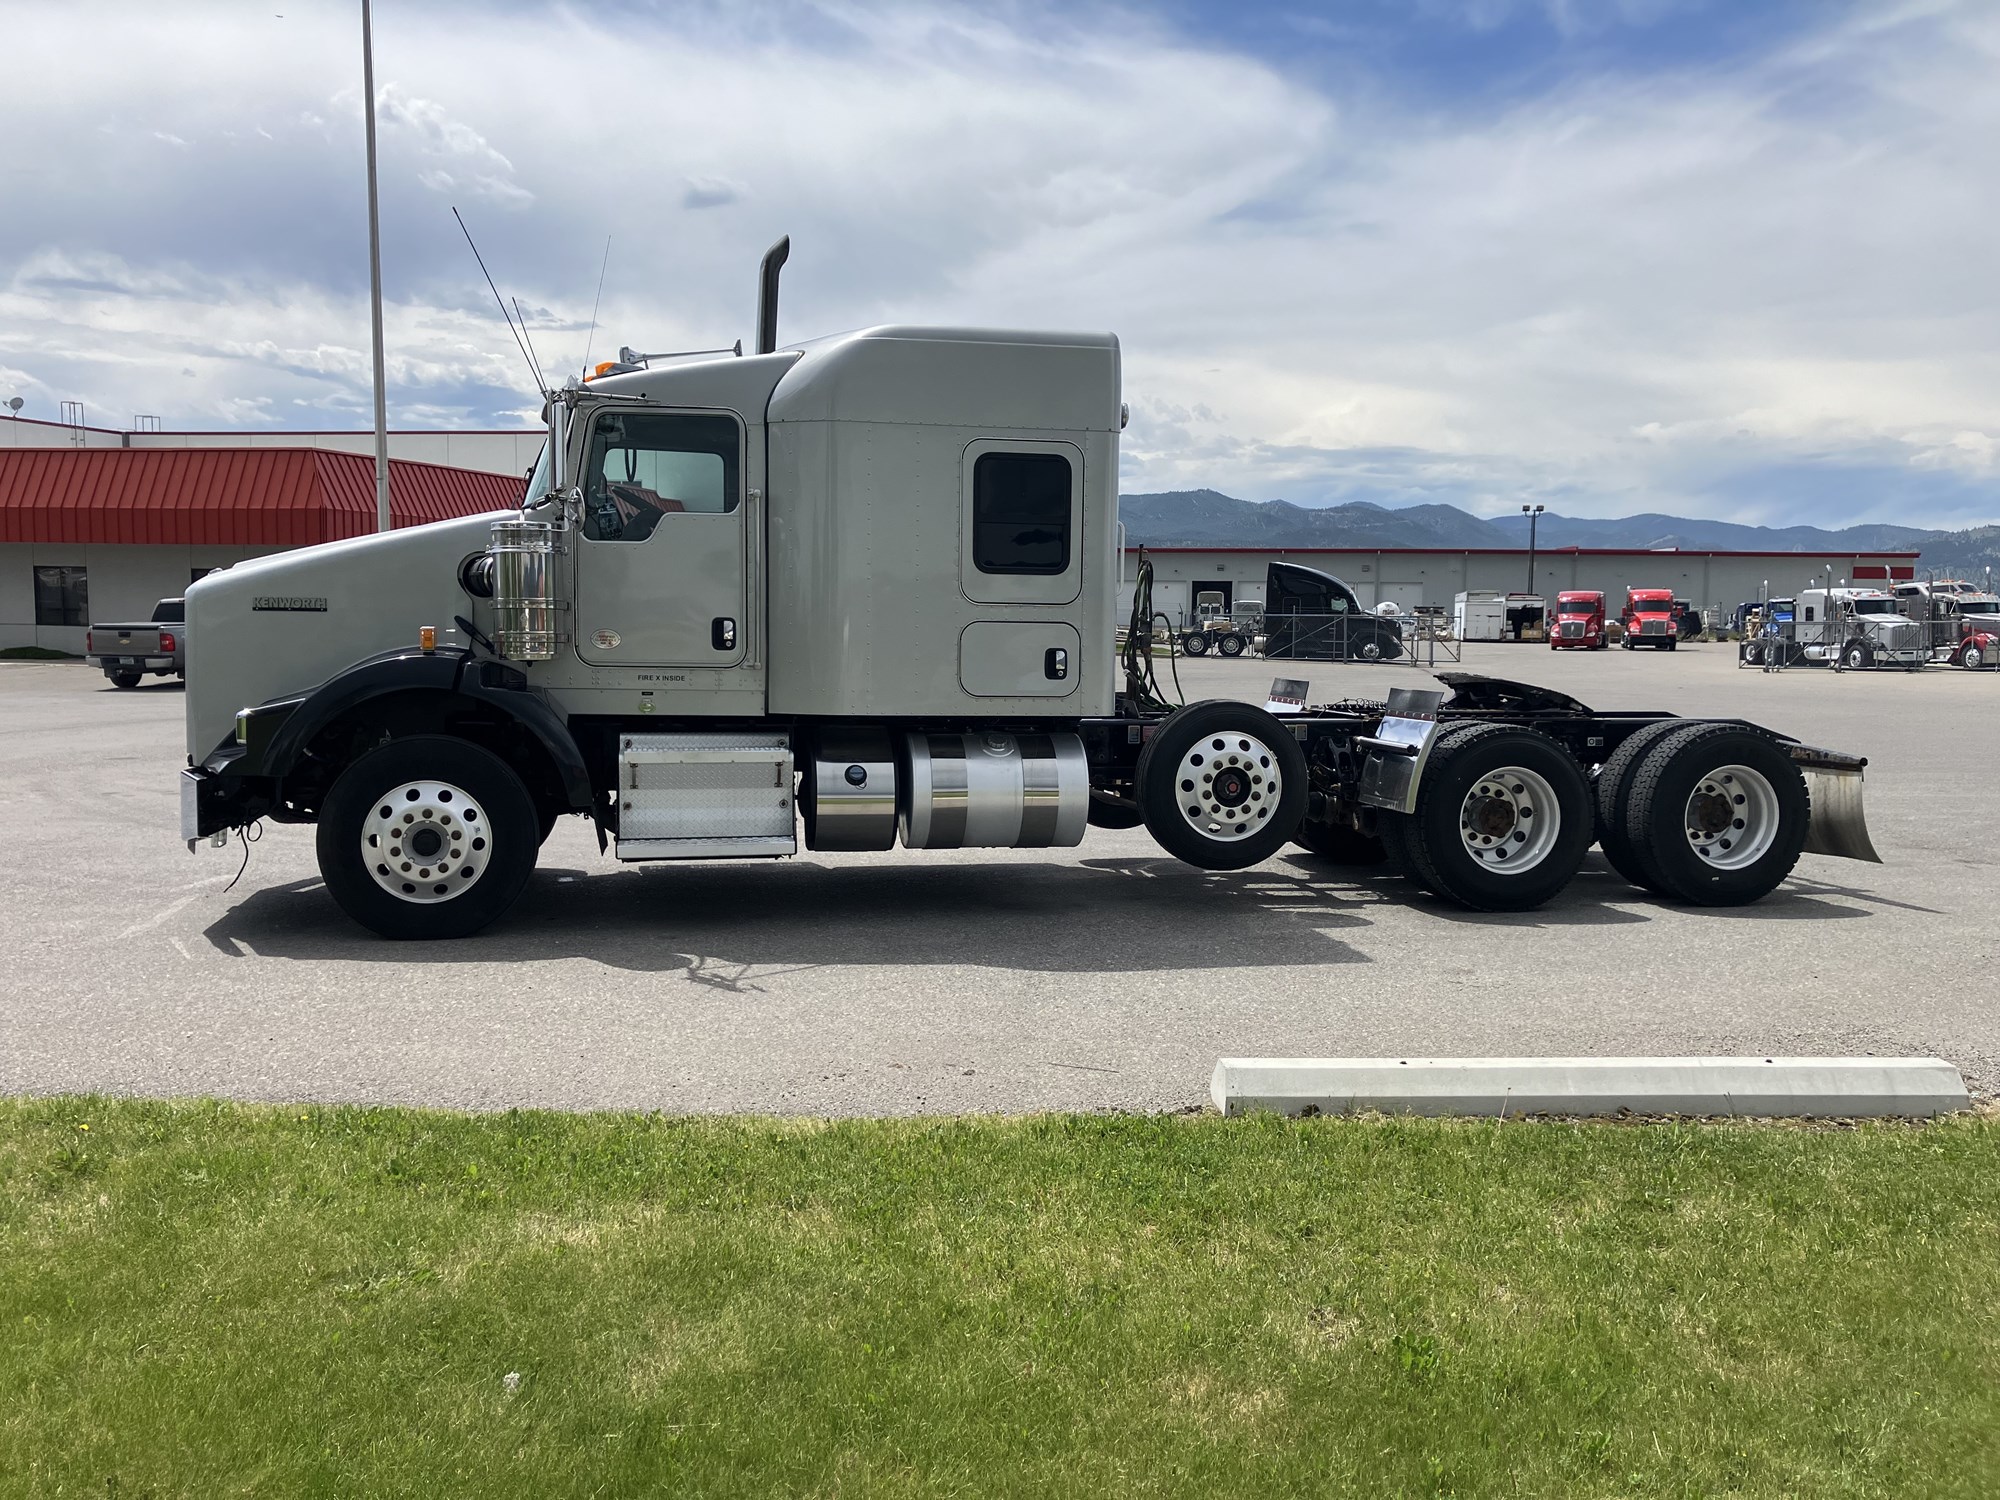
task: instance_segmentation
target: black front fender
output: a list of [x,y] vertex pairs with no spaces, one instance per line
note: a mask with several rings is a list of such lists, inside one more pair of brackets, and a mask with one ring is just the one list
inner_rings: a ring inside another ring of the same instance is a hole
[[246,714],[241,745],[227,741],[206,764],[221,775],[280,783],[297,769],[309,746],[326,728],[372,701],[415,693],[470,700],[514,722],[548,753],[571,811],[589,810],[593,801],[585,762],[564,721],[516,668],[499,661],[475,661],[463,647],[425,652],[412,647],[379,654],[345,669],[309,693],[272,700]]

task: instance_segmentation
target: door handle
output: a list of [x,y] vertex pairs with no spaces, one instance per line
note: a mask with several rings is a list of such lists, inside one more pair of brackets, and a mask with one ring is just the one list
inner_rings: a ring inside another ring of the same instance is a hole
[[716,617],[711,623],[711,638],[712,648],[718,652],[735,650],[737,638],[737,622],[731,617]]
[[1044,664],[1045,678],[1052,681],[1061,681],[1067,678],[1069,670],[1069,654],[1065,648],[1056,647],[1046,650]]

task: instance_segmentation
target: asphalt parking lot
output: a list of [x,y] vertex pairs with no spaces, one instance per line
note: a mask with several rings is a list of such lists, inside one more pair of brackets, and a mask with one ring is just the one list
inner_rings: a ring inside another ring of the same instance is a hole
[[[618,867],[579,819],[559,827],[523,900],[504,925],[457,944],[391,944],[353,927],[318,886],[310,828],[268,825],[237,885],[238,847],[190,855],[176,838],[183,693],[168,683],[120,693],[79,663],[0,663],[0,898],[7,912],[0,1090],[424,1104],[827,1114],[1181,1107],[1201,1103],[1217,1055],[1935,1053],[1958,1063],[1977,1091],[2000,1089],[1995,749],[2000,673],[1740,672],[1731,646],[1690,647],[1669,655],[1468,647],[1466,667],[1553,685],[1597,706],[1732,715],[1869,757],[1868,812],[1882,867],[1808,856],[1778,895],[1746,910],[1677,909],[1622,884],[1594,852],[1565,896],[1532,915],[1467,915],[1380,875],[1331,869],[1296,849],[1245,873],[1207,874],[1166,859],[1142,832],[1094,832],[1074,851],[804,856],[783,862]],[[1180,664],[1189,695],[1262,699],[1274,674],[1310,678],[1315,702],[1427,680],[1412,668],[1203,660]]]

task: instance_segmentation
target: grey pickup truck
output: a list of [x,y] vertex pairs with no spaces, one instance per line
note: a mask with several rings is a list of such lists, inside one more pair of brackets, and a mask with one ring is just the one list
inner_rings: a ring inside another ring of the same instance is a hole
[[172,598],[159,601],[149,622],[138,623],[91,624],[86,637],[86,661],[102,669],[116,688],[136,688],[146,674],[185,677],[186,643],[184,598]]

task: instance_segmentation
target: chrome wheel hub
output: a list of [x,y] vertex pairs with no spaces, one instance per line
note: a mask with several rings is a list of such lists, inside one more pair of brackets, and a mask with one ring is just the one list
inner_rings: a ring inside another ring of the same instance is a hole
[[1730,765],[1715,768],[1699,779],[1687,803],[1683,825],[1689,845],[1704,862],[1721,869],[1738,869],[1753,864],[1769,851],[1776,839],[1780,817],[1777,795],[1769,782],[1760,772],[1744,766]]
[[1266,824],[1283,791],[1277,763],[1268,746],[1254,737],[1239,732],[1207,736],[1184,753],[1178,772],[1176,791],[1182,816],[1208,840],[1231,843],[1247,837]]
[[1479,778],[1469,790],[1461,809],[1461,840],[1470,859],[1502,875],[1527,872],[1547,858],[1562,830],[1559,802],[1549,781],[1524,767],[1500,767]]
[[397,899],[417,904],[432,904],[452,899],[476,883],[491,861],[491,832],[484,810],[461,788],[438,781],[415,781],[398,786],[382,794],[368,812],[361,834],[361,857],[377,883]]

